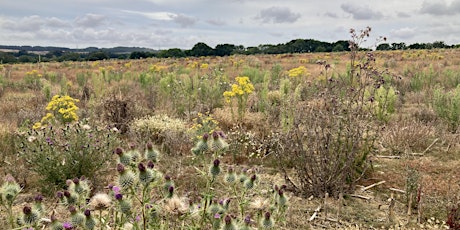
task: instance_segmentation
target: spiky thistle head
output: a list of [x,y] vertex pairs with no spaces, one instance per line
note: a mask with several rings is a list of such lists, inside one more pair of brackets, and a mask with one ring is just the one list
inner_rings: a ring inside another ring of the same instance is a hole
[[0,187],[0,204],[3,202],[7,202],[8,205],[12,205],[17,196],[20,192],[21,191],[21,187],[19,185],[9,173],[4,179],[5,183]]
[[244,187],[249,190],[250,188],[251,190],[254,186],[256,179],[257,178],[255,174],[253,174],[248,180],[247,178],[245,182],[244,183]]
[[40,215],[38,211],[32,209],[30,206],[27,205],[23,207],[22,223],[23,223],[27,225],[32,225],[36,224],[39,220],[40,219]]
[[220,173],[221,169],[220,168],[220,160],[218,159],[216,159],[212,162],[214,163],[210,166],[209,171],[213,178],[217,177]]
[[121,147],[117,147],[115,150],[115,154],[119,155],[118,162],[124,165],[129,165],[132,161],[132,156],[124,151]]
[[230,183],[231,183],[235,182],[237,177],[232,166],[229,166],[227,172],[225,176],[225,182]]
[[95,228],[96,224],[96,222],[94,218],[91,214],[91,211],[88,209],[87,208],[84,212],[84,216],[86,217],[84,224],[86,230],[87,229],[91,230]]
[[221,229],[224,230],[236,230],[236,226],[234,224],[232,220],[232,217],[230,215],[226,215],[224,218],[224,223]]
[[266,212],[263,217],[261,221],[261,227],[263,227],[265,229],[272,229],[274,226],[274,221],[272,217],[271,218],[271,214],[270,212]]
[[141,155],[139,151],[136,147],[137,147],[135,143],[130,143],[129,146],[129,151],[128,149],[127,154],[131,156],[132,163],[133,162],[137,162],[141,159]]
[[171,185],[168,187],[168,191],[166,197],[168,198],[172,198],[174,195],[174,187],[175,186]]
[[153,174],[151,169],[144,167],[146,166],[142,163],[139,163],[138,166],[139,173],[138,176],[140,182],[145,185],[149,183],[154,180]]
[[135,181],[135,177],[134,173],[130,170],[125,168],[123,164],[119,163],[117,166],[117,171],[119,172],[118,179],[119,186],[124,189],[134,185]]
[[158,160],[160,154],[159,152],[150,141],[148,144],[147,142],[146,149],[144,154],[144,158],[149,161],[151,161],[155,163],[159,161]]

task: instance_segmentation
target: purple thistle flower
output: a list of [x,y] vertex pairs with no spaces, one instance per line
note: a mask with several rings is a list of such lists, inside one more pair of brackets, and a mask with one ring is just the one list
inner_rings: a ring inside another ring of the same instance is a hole
[[64,197],[64,193],[60,191],[59,190],[56,194],[57,197],[61,199]]
[[113,185],[112,190],[115,194],[119,194],[120,192],[120,187],[116,186],[114,186]]
[[150,142],[146,144],[146,148],[149,150],[152,150],[153,148],[153,144]]
[[123,149],[121,147],[117,147],[115,150],[115,154],[120,155],[124,154],[123,153]]
[[154,167],[154,165],[153,161],[149,161],[147,164],[147,167],[151,169],[155,168]]
[[27,215],[31,214],[32,210],[31,207],[27,206],[24,206],[23,211],[24,214]]
[[209,137],[209,135],[210,134],[207,133],[203,134],[202,139],[205,141],[207,141]]
[[215,131],[212,133],[213,140],[214,139],[218,139],[219,137],[219,133]]
[[143,163],[139,163],[138,166],[139,171],[141,172],[145,172],[146,170],[146,169]]
[[117,166],[117,170],[119,173],[123,173],[125,170],[124,165],[120,163],[118,163]]
[[35,196],[34,199],[36,202],[42,202],[43,200],[43,196],[40,194],[39,194]]
[[91,215],[91,211],[88,209],[87,208],[84,212],[84,214],[87,218],[88,217]]
[[249,225],[251,222],[251,218],[248,214],[244,219],[244,222]]
[[122,200],[123,196],[121,193],[117,193],[116,195],[115,193],[115,199],[119,201]]
[[221,215],[219,213],[215,213],[214,216],[215,219],[220,219]]
[[69,230],[73,229],[73,227],[71,223],[69,222],[64,222],[62,226],[63,226],[64,229]]
[[232,218],[228,215],[226,215],[224,219],[226,225],[227,223],[227,225],[231,224],[231,222]]
[[220,160],[219,159],[215,159],[213,163],[214,167],[218,167],[220,163]]

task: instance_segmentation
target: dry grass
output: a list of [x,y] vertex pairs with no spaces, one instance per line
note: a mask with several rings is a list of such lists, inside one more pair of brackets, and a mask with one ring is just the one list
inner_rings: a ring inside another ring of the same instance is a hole
[[[446,70],[454,72],[460,71],[460,50],[449,50],[376,52],[377,64],[385,67],[393,74],[402,78],[394,84],[400,92],[400,100],[396,113],[385,127],[379,140],[380,148],[376,155],[389,155],[397,157],[393,159],[372,157],[373,172],[359,183],[364,187],[380,181],[387,182],[366,191],[358,189],[346,195],[343,202],[330,198],[326,209],[321,209],[314,221],[308,221],[318,206],[325,201],[321,198],[315,197],[309,199],[289,193],[290,205],[286,222],[280,224],[280,229],[371,229],[375,228],[394,229],[421,229],[417,222],[417,210],[413,209],[413,215],[407,216],[406,196],[395,194],[394,218],[391,222],[388,217],[391,188],[406,189],[409,168],[416,170],[420,175],[419,185],[422,189],[422,220],[425,224],[424,228],[428,229],[436,224],[430,224],[431,216],[441,221],[446,219],[448,206],[460,201],[460,172],[457,168],[460,164],[460,139],[458,132],[453,134],[445,130],[445,125],[437,117],[430,105],[430,89],[436,84],[450,81],[455,75],[448,76]],[[19,162],[11,142],[14,132],[22,125],[28,125],[42,118],[47,101],[42,91],[34,91],[23,88],[23,79],[27,72],[35,70],[46,76],[55,76],[57,80],[47,79],[53,92],[59,92],[61,88],[59,79],[66,79],[72,82],[77,95],[82,93],[76,82],[78,74],[88,74],[92,97],[82,108],[85,116],[94,119],[101,119],[98,108],[109,95],[120,95],[131,100],[133,104],[133,119],[156,113],[170,113],[171,117],[182,116],[186,122],[189,115],[173,114],[167,100],[158,97],[156,89],[142,89],[136,81],[140,74],[148,72],[151,65],[165,66],[166,71],[186,71],[192,75],[207,76],[219,68],[230,79],[236,77],[246,68],[252,68],[269,75],[272,68],[276,65],[282,66],[280,76],[285,76],[289,69],[305,66],[310,74],[303,81],[310,84],[324,74],[324,68],[315,63],[319,60],[323,60],[332,65],[327,76],[334,76],[345,73],[349,58],[348,53],[315,54],[236,56],[225,58],[158,59],[133,60],[130,69],[125,66],[128,61],[76,62],[7,65],[8,75],[4,74],[6,82],[0,100],[0,176],[11,172],[21,183],[27,179],[29,186],[25,191],[30,192],[37,190],[27,170]],[[193,161],[188,150],[191,142],[179,140],[185,136],[172,132],[164,132],[167,144],[174,154],[169,155],[158,164],[161,171],[172,175],[180,190],[185,191],[193,199],[197,199],[205,181],[197,179]],[[274,105],[264,112],[248,111],[241,125],[240,134],[253,134],[257,146],[270,135],[273,127],[279,125],[275,115],[282,111]],[[268,183],[279,183],[285,181],[273,169],[260,167],[261,164],[272,165],[280,164],[269,156],[262,159],[252,160],[245,156],[239,159],[240,167],[249,167],[256,162],[260,169],[261,176]],[[220,122],[219,126],[225,131],[231,130],[235,123],[228,106],[213,110],[213,117]],[[113,68],[115,72],[123,74],[123,80],[107,82],[90,80],[100,78],[100,67]],[[431,84],[422,86],[415,91],[414,78],[422,72],[433,78]],[[276,89],[280,85],[269,85],[268,101],[275,103],[281,97]],[[188,69],[188,65],[194,61],[211,65],[208,70]],[[301,102],[320,110],[324,104],[317,100]],[[133,135],[125,140],[143,144],[144,141]],[[224,156],[223,163],[234,164],[232,156]],[[328,218],[336,219],[340,209],[339,222],[324,219],[326,212]],[[350,196],[354,194],[371,198],[367,200]],[[17,204],[19,208],[25,203],[24,198]],[[253,98],[251,103],[256,104],[259,99]],[[233,65],[241,60],[241,66]],[[157,100],[163,100],[161,107]],[[49,198],[48,202],[53,203],[53,199]],[[243,151],[239,154],[249,154]],[[418,155],[411,153],[424,153]]]

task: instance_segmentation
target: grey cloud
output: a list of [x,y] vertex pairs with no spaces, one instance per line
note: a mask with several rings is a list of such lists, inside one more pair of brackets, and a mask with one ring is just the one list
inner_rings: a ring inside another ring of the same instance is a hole
[[352,14],[354,19],[361,20],[375,19],[379,19],[383,17],[382,13],[373,10],[367,6],[358,5],[350,3],[345,3],[341,5],[342,10],[343,10],[348,13]]
[[338,15],[335,13],[330,12],[326,12],[324,15],[331,18],[338,18]]
[[37,15],[33,15],[31,16],[25,17],[17,20],[13,20],[9,19],[3,20],[0,21],[0,27],[6,29],[13,31],[27,32],[38,31],[44,24],[44,19]]
[[390,31],[390,35],[393,37],[401,38],[402,39],[406,39],[414,37],[416,34],[416,28],[412,28],[404,27],[406,28],[402,28],[393,30]]
[[226,22],[218,19],[208,19],[210,20],[206,20],[206,22],[212,25],[217,26],[221,26],[226,25]]
[[178,14],[174,15],[171,15],[172,20],[176,23],[178,24],[182,27],[188,27],[194,25],[196,23],[197,19],[193,17],[182,14]]
[[397,17],[402,18],[407,18],[411,17],[411,15],[407,13],[403,12],[398,12],[397,15]]
[[274,6],[269,8],[263,9],[260,13],[256,18],[262,20],[262,22],[267,23],[271,22],[276,23],[291,23],[297,21],[301,16],[300,14],[292,12],[289,8],[285,7],[278,7]]
[[94,14],[86,14],[85,16],[81,17],[77,17],[75,20],[76,25],[79,26],[87,28],[92,28],[100,26],[105,24],[106,18],[104,15]]
[[448,4],[444,2],[439,2],[434,3],[430,1],[424,1],[420,10],[421,13],[429,14],[434,15],[450,15],[459,14],[460,12],[460,0],[455,0],[450,4]]

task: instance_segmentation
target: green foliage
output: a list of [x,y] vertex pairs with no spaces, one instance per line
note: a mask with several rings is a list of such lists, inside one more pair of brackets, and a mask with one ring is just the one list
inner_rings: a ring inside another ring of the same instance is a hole
[[[84,176],[97,180],[102,178],[94,177],[104,169],[111,158],[111,151],[119,142],[117,134],[108,129],[95,126],[92,127],[84,121],[72,124],[52,126],[48,126],[43,128],[30,130],[19,135],[16,143],[18,144],[17,148],[21,156],[26,162],[31,171],[37,173],[43,186],[46,191],[51,192],[50,188],[62,188],[65,183],[66,179]],[[95,181],[96,184],[101,181]]]
[[433,108],[437,115],[447,123],[450,131],[452,132],[456,132],[460,123],[460,86],[448,91],[445,91],[443,87],[436,86],[433,91],[433,97],[432,102]]
[[379,88],[375,89],[372,97],[369,89],[366,90],[365,97],[367,98],[371,98],[368,103],[373,113],[378,120],[386,123],[390,120],[391,116],[395,111],[395,105],[397,100],[397,96],[396,92],[392,86],[380,86]]

